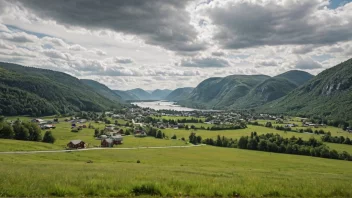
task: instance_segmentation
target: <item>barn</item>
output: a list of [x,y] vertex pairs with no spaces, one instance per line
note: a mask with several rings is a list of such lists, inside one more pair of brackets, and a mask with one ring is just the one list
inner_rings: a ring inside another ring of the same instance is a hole
[[67,145],[68,148],[73,149],[79,149],[86,148],[87,146],[85,142],[81,140],[71,140]]

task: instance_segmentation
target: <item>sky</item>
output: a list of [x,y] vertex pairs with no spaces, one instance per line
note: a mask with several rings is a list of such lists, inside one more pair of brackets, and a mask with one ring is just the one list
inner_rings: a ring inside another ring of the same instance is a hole
[[81,79],[92,79],[104,84],[113,89],[126,90],[136,88],[142,88],[147,90],[162,89],[173,89],[181,87],[195,87],[202,81],[210,77],[220,77],[237,74],[243,75],[262,74],[273,76],[291,70],[302,70],[315,75],[352,57],[352,0],[195,0],[51,0],[0,0],[0,61],[64,72]]

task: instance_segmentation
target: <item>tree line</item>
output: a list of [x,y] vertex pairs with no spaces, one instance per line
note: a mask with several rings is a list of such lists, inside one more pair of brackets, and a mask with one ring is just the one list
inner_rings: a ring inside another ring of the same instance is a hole
[[9,123],[5,121],[4,117],[0,117],[0,138],[7,139],[12,139],[30,141],[41,141],[49,143],[54,143],[55,139],[51,132],[52,131],[48,131],[44,134],[43,138],[40,127],[35,123],[29,122],[22,122],[18,119],[12,124]]
[[328,133],[322,136],[321,138],[323,142],[328,142],[342,144],[352,145],[352,142],[349,137],[346,137],[346,138],[342,136],[331,136],[331,134],[329,131]]
[[223,137],[218,136],[215,140],[208,138],[203,141],[203,143],[214,146],[236,148],[262,151],[280,153],[310,156],[352,161],[352,157],[349,153],[345,151],[341,152],[336,151],[335,149],[331,149],[327,146],[313,137],[306,141],[301,138],[297,138],[294,136],[290,138],[285,138],[277,134],[270,133],[259,135],[255,132],[252,132],[250,136],[242,136],[239,140],[235,139]]

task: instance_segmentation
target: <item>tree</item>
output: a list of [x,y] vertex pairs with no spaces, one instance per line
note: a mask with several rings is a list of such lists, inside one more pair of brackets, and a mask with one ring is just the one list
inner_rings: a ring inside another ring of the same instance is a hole
[[256,139],[254,138],[250,138],[248,144],[247,143],[247,148],[253,150],[257,150],[258,143]]
[[170,138],[173,139],[177,139],[177,136],[175,134]]
[[54,137],[51,132],[52,131],[46,131],[43,139],[43,142],[50,143],[54,143],[56,139]]
[[29,138],[27,138],[31,141],[41,141],[42,139],[42,137],[41,130],[37,124],[33,123],[25,123],[24,125],[29,131]]
[[247,137],[242,136],[239,140],[238,143],[238,148],[243,149],[247,149],[248,140]]
[[29,130],[22,125],[20,125],[19,128],[18,127],[16,131],[15,129],[15,139],[20,140],[29,140]]
[[265,125],[265,127],[267,127],[271,128],[272,127],[272,123],[271,122],[267,122]]
[[0,138],[8,139],[12,139],[14,136],[14,131],[11,125],[10,125],[6,123],[0,123]]
[[97,127],[94,131],[94,137],[98,137],[99,135],[99,129]]
[[156,137],[156,138],[163,139],[163,136],[161,130],[158,130]]

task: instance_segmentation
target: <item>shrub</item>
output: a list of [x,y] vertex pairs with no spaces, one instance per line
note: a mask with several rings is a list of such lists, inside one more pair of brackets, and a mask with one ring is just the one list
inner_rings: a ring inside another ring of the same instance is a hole
[[51,132],[52,131],[46,131],[45,136],[44,134],[43,142],[50,143],[54,143],[56,139],[54,137]]

